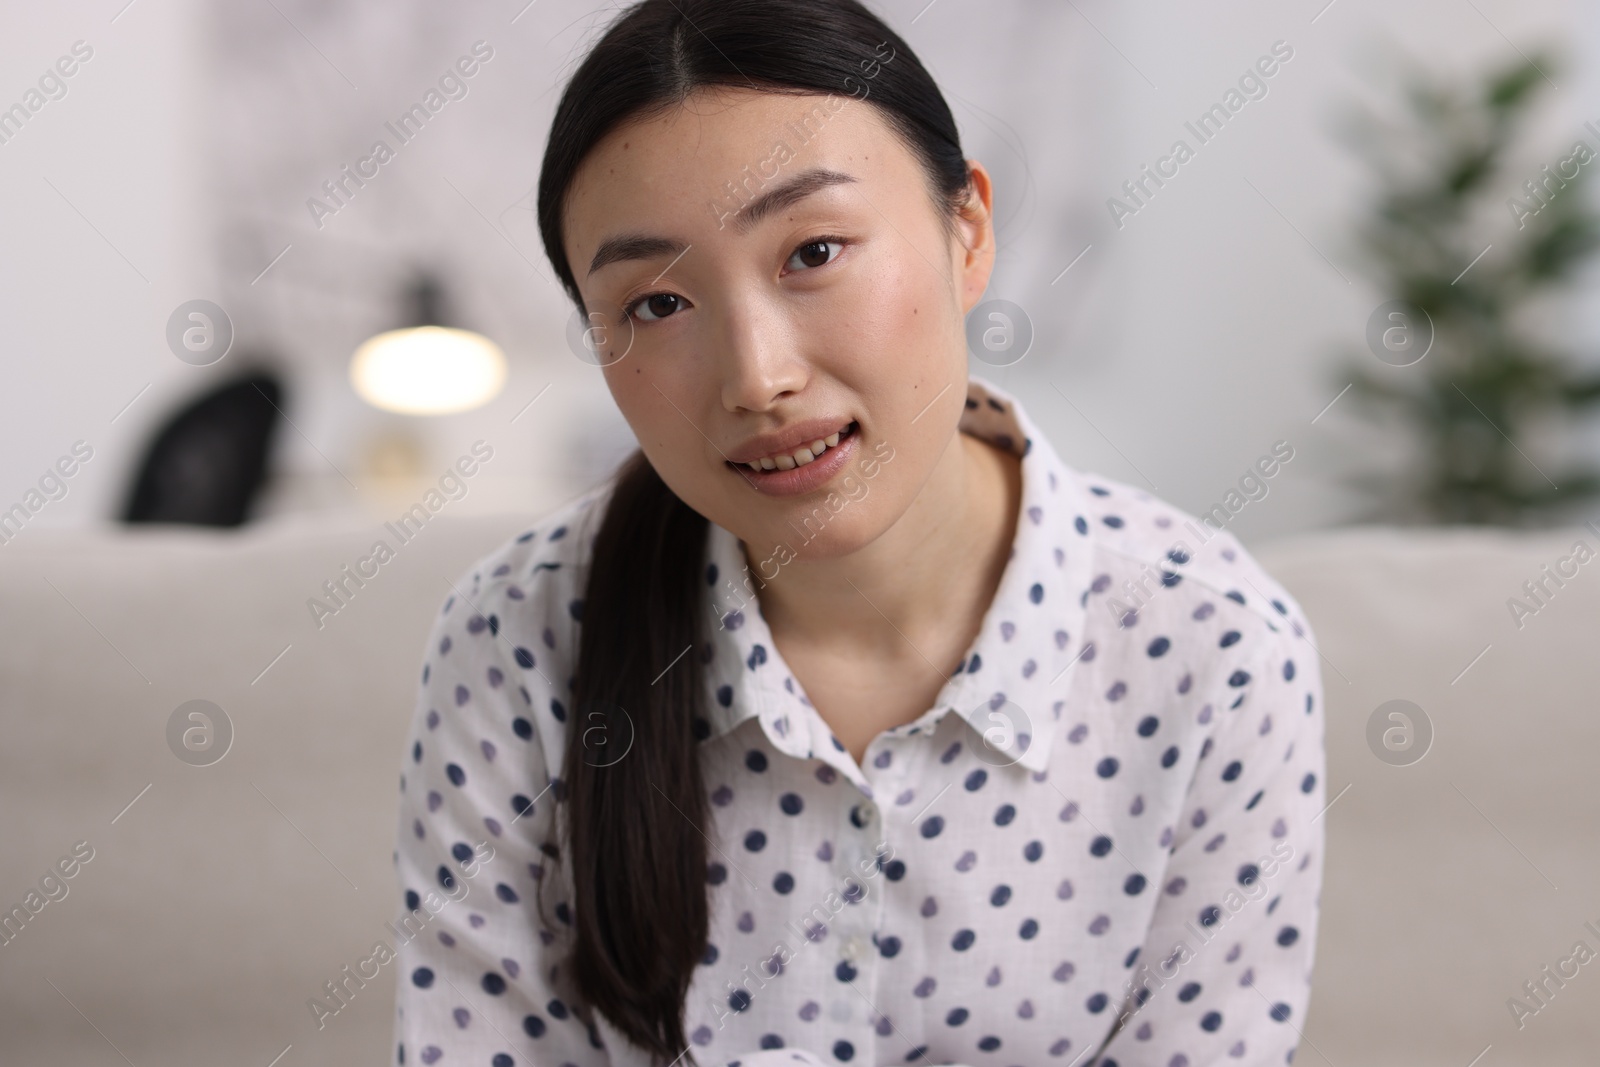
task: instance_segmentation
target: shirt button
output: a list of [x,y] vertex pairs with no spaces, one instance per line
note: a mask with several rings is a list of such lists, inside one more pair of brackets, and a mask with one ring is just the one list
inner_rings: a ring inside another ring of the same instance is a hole
[[870,801],[855,805],[851,810],[850,818],[853,825],[859,829],[867,828],[871,823],[876,813],[875,805]]
[[863,955],[865,948],[863,940],[858,936],[852,936],[844,942],[841,948],[841,956],[848,961],[855,961]]

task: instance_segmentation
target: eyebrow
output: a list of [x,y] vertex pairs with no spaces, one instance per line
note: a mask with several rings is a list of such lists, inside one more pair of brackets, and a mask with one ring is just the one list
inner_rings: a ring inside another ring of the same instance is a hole
[[[824,188],[857,182],[856,178],[845,173],[824,168],[813,168],[798,173],[763,193],[754,200],[737,210],[733,217],[733,227],[741,235],[747,233],[766,217],[796,203]],[[589,276],[602,267],[616,262],[683,253],[689,246],[674,238],[638,233],[626,233],[607,238],[600,244],[588,268]]]

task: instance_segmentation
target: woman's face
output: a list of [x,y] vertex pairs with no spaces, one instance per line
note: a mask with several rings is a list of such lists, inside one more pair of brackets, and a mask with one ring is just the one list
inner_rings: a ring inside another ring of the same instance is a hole
[[[871,104],[852,98],[720,89],[697,92],[678,110],[615,130],[587,156],[568,191],[565,245],[587,309],[609,389],[656,472],[687,505],[745,540],[753,568],[769,580],[784,562],[844,555],[874,541],[909,512],[926,484],[948,487],[961,458],[956,429],[966,397],[965,314],[983,294],[993,260],[988,175],[969,161],[977,196],[947,235],[920,164]],[[853,423],[854,428],[807,464],[796,450]],[[759,457],[774,464],[769,474],[730,461]],[[936,515],[938,502],[926,502],[920,513]]]

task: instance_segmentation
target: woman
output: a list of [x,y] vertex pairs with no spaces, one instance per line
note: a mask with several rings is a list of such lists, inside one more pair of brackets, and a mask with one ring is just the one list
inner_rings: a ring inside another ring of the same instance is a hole
[[994,256],[991,179],[963,155],[949,108],[906,43],[853,0],[646,0],[622,13],[572,77],[554,117],[537,211],[550,260],[591,329],[607,385],[641,445],[615,476],[483,559],[455,585],[431,636],[404,774],[397,864],[409,940],[400,947],[396,1062],[492,1065],[789,1064],[1265,1064],[1291,1061],[1309,997],[1322,853],[1322,688],[1310,630],[1295,601],[1226,534],[1128,485],[1066,467],[1011,394],[968,373],[963,319],[984,293]]

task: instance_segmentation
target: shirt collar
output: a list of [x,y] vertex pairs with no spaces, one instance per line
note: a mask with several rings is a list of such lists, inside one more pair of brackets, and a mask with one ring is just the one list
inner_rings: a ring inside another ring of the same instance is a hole
[[[972,376],[958,429],[1018,455],[1022,461],[1022,498],[1010,556],[974,643],[927,713],[899,730],[931,730],[948,711],[957,711],[977,733],[969,742],[989,748],[982,758],[995,765],[1016,762],[1037,773],[1047,766],[1068,688],[1059,678],[1082,654],[1087,620],[1083,594],[1089,583],[1093,548],[1077,473],[1069,471],[1014,397],[994,384]],[[705,574],[709,591],[711,640],[706,657],[709,723],[696,724],[700,740],[712,740],[755,716],[775,748],[797,758],[818,757],[840,766],[852,764],[779,655],[760,608],[757,581],[746,566],[742,541],[715,522],[710,523]]]

